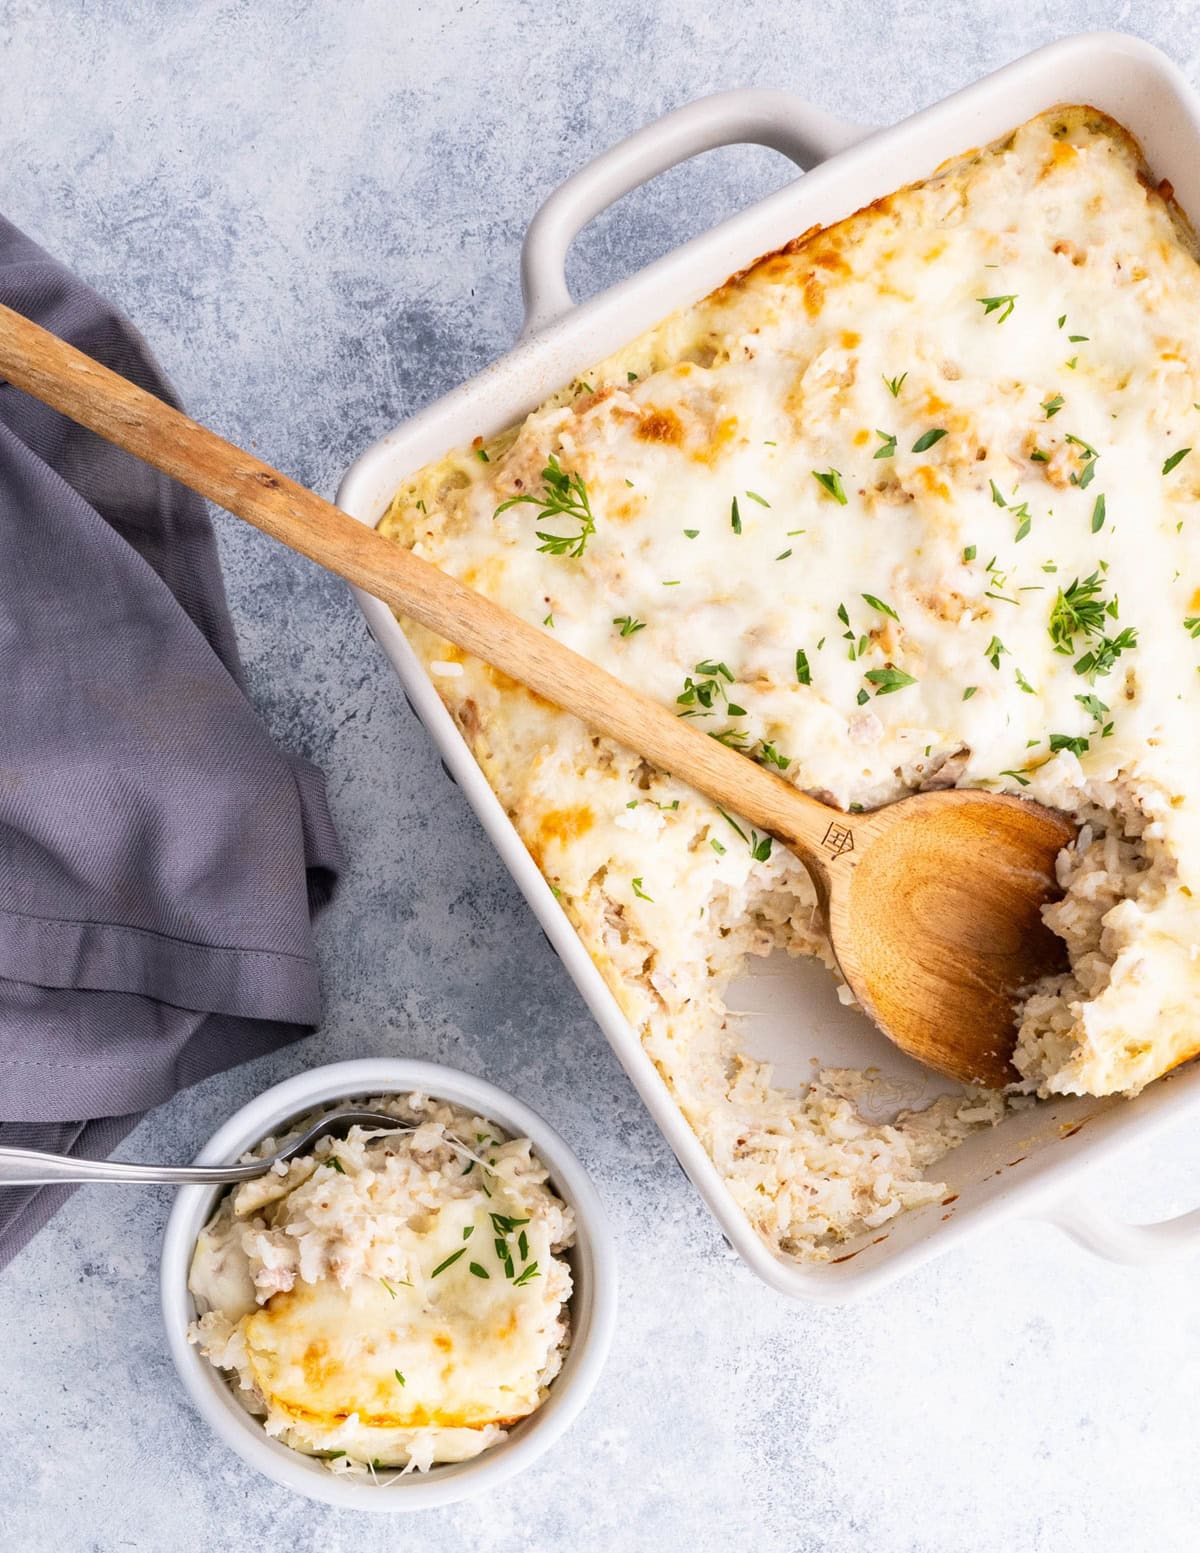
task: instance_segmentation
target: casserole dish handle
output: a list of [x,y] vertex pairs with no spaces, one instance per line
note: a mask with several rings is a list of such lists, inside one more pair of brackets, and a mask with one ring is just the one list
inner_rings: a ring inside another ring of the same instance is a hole
[[1200,1248],[1200,1207],[1156,1222],[1133,1224],[1114,1217],[1087,1196],[1073,1196],[1050,1207],[1038,1216],[1053,1224],[1081,1246],[1110,1261],[1131,1265],[1158,1262]]
[[525,313],[522,340],[545,329],[575,306],[566,281],[565,266],[569,246],[584,226],[611,204],[660,173],[705,151],[736,143],[760,144],[783,153],[803,170],[862,140],[871,129],[833,116],[788,93],[769,89],[742,89],[713,94],[664,115],[595,158],[557,188],[539,208],[527,230],[521,257],[521,282]]

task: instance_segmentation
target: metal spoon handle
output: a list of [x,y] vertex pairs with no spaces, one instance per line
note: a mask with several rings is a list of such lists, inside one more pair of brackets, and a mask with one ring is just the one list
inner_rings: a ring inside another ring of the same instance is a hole
[[236,1183],[252,1179],[264,1173],[264,1162],[220,1167],[176,1166],[117,1162],[70,1157],[29,1149],[0,1147],[0,1186],[93,1182],[98,1181],[137,1184],[219,1184]]

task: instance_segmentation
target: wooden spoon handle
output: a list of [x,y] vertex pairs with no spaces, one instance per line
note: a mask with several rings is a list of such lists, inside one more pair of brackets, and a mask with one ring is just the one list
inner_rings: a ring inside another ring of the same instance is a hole
[[827,867],[821,841],[839,815],[735,751],[725,747],[540,630],[482,596],[8,308],[0,306],[0,375],[12,384],[455,643],[694,787],[795,849],[823,883]]

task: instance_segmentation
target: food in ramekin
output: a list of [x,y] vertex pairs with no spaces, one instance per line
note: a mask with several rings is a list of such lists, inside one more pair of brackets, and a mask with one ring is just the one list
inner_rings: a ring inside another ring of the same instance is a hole
[[[572,1209],[555,1195],[528,1139],[507,1137],[493,1122],[416,1093],[371,1100],[368,1104],[414,1126],[391,1131],[354,1126],[344,1140],[323,1138],[312,1151],[228,1192],[198,1239],[188,1282],[199,1313],[188,1334],[215,1366],[229,1373],[236,1395],[272,1435],[299,1451],[323,1456],[334,1471],[366,1472],[386,1468],[422,1469],[475,1456],[504,1438],[506,1429],[539,1408],[563,1362],[569,1339],[570,1267],[561,1254],[574,1240]],[[267,1138],[249,1157],[272,1153],[285,1139]],[[296,1119],[293,1136],[317,1117]]]
[[[1194,240],[1166,188],[1155,188],[1128,133],[1091,107],[1061,107],[827,229],[809,232],[646,333],[505,433],[429,465],[399,491],[380,529],[803,788],[853,812],[935,785],[987,785],[1076,814],[1081,835],[1059,861],[1065,895],[1047,914],[1069,949],[1070,971],[1032,988],[1022,1003],[1016,1059],[1025,1095],[1132,1093],[1200,1048],[1200,674],[1200,276]],[[730,1189],[768,1244],[792,1255],[830,1258],[842,1241],[943,1193],[925,1172],[949,1146],[1004,1114],[1006,1097],[977,1091],[878,1123],[857,1104],[869,1076],[827,1071],[796,1093],[740,1051],[723,995],[747,956],[782,948],[831,960],[810,880],[793,857],[685,786],[422,629],[405,627],[501,801]]]

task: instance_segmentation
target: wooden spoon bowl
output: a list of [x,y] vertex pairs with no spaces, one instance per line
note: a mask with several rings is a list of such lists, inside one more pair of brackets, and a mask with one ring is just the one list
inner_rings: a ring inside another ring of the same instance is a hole
[[1066,818],[1018,798],[969,789],[915,795],[867,815],[848,815],[821,803],[706,735],[527,622],[506,611],[7,308],[0,306],[0,372],[9,382],[360,587],[672,773],[791,847],[809,870],[826,910],[833,950],[853,992],[887,1037],[918,1060],[959,1080],[997,1085],[1010,1081],[1015,1003],[1023,987],[1064,962],[1064,947],[1041,922],[1041,907],[1056,895],[1055,858],[1075,832]]
[[998,1087],[1018,1078],[1010,1063],[1014,1032],[1014,1007],[1021,991],[1037,978],[1066,968],[1065,944],[1044,922],[1041,907],[1060,894],[1055,875],[1056,856],[1074,838],[1074,826],[1059,813],[1014,797],[964,788],[919,794],[862,816],[846,816],[835,836],[850,835],[850,847],[827,866],[829,925],[839,965],[861,1006],[891,1039],[917,1060],[964,1081]]

